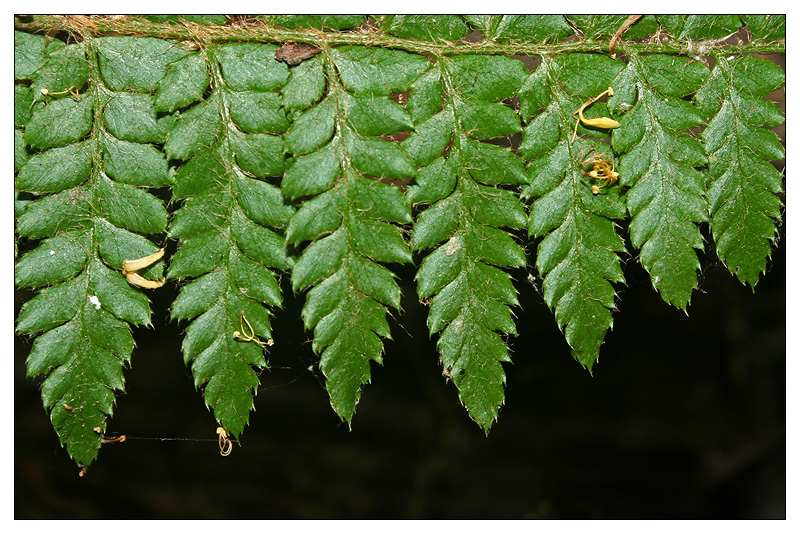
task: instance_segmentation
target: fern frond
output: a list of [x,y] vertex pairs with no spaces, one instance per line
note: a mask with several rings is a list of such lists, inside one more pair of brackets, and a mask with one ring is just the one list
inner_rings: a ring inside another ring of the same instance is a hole
[[514,95],[528,73],[520,61],[503,57],[464,56],[453,58],[439,58],[436,64],[412,86],[409,103],[420,121],[415,130],[403,143],[420,168],[408,194],[414,204],[429,205],[417,218],[412,234],[412,247],[416,252],[434,248],[423,260],[416,277],[419,298],[430,303],[428,323],[431,334],[440,334],[438,345],[444,372],[458,388],[460,400],[473,420],[488,433],[504,400],[505,374],[500,362],[510,362],[508,349],[501,335],[517,333],[509,306],[519,305],[509,274],[500,267],[519,267],[525,264],[524,250],[504,228],[519,228],[525,224],[525,209],[514,192],[495,187],[501,184],[518,185],[526,181],[523,161],[509,149],[477,141],[515,134],[521,130],[519,119],[512,109],[499,102]]
[[[269,307],[280,307],[282,302],[276,273],[290,269],[294,263],[286,253],[281,233],[292,212],[275,186],[262,179],[283,173],[283,149],[280,134],[288,125],[277,91],[289,78],[286,67],[274,59],[275,45],[237,44],[209,48],[191,61],[184,59],[170,70],[190,87],[197,87],[196,96],[211,79],[213,93],[184,113],[169,134],[164,149],[168,157],[185,161],[175,172],[174,197],[184,200],[170,224],[169,235],[182,243],[170,266],[168,278],[192,281],[183,287],[172,308],[172,318],[190,321],[182,347],[185,363],[190,364],[197,389],[202,388],[206,404],[212,408],[219,424],[236,437],[245,429],[259,382],[257,371],[267,367],[262,343],[271,338]],[[163,84],[155,99],[168,110],[177,104],[176,96],[165,96]],[[252,326],[256,340],[241,339],[250,335],[247,327]]]
[[[408,180],[415,172],[409,157],[400,147],[376,136],[395,134],[413,127],[409,116],[401,106],[388,98],[389,93],[405,90],[428,64],[423,57],[390,50],[345,47],[325,51],[315,59],[292,69],[292,78],[283,97],[306,111],[298,115],[286,135],[286,147],[296,158],[285,174],[281,190],[293,202],[305,197],[288,225],[286,239],[293,245],[306,244],[291,276],[295,292],[309,289],[302,316],[307,330],[314,329],[313,350],[321,355],[320,365],[334,411],[350,424],[363,387],[370,379],[370,360],[382,363],[382,338],[391,338],[386,316],[388,306],[399,310],[400,292],[392,272],[380,264],[409,262],[412,257],[397,225],[411,221],[409,204],[398,189],[382,182],[389,179]],[[318,90],[321,76],[327,83],[324,93]],[[309,95],[300,101],[295,94]]]
[[293,29],[306,28],[320,30],[344,30],[356,27],[365,22],[367,16],[361,15],[269,15],[261,17],[271,24]]
[[[624,283],[619,254],[626,250],[613,220],[624,218],[625,212],[618,186],[612,184],[594,193],[592,187],[603,185],[584,173],[587,156],[611,151],[605,143],[582,138],[572,143],[575,110],[585,101],[603,91],[622,66],[621,62],[599,55],[573,54],[552,59],[545,58],[526,83],[520,96],[522,109],[534,115],[525,131],[520,150],[532,162],[529,168],[530,185],[523,190],[523,197],[533,199],[528,225],[529,234],[542,240],[538,243],[536,266],[543,279],[544,299],[555,315],[576,360],[590,370],[599,357],[599,350],[607,332],[613,325],[612,311],[616,309],[616,291],[611,283]],[[586,113],[603,114],[602,105],[596,103]],[[595,131],[586,129],[581,125],[577,130],[588,135],[598,135]],[[592,77],[584,76],[585,71],[595,73]]]
[[[571,15],[567,17],[572,25],[579,29],[586,39],[593,39],[608,41],[625,22],[629,15],[610,15],[594,14],[592,15]],[[654,15],[645,15],[629,27],[624,33],[625,39],[633,40],[645,38],[655,33],[659,29],[659,24]]]
[[418,39],[424,41],[431,41],[444,40],[454,42],[462,38],[470,31],[468,26],[462,17],[457,15],[391,15],[379,17],[379,24],[386,33],[403,38]]
[[720,39],[734,34],[742,25],[739,15],[725,15],[715,14],[713,15],[658,15],[658,20],[666,32],[674,38],[682,41],[689,40],[699,40]]
[[[118,79],[113,60],[107,61],[102,75],[98,58],[106,43],[99,39],[88,45],[70,45],[49,53],[31,79],[33,112],[25,127],[24,144],[37,150],[22,166],[16,180],[16,189],[35,196],[18,215],[17,234],[28,239],[43,239],[36,248],[21,257],[15,268],[15,283],[20,287],[42,288],[36,296],[24,304],[17,323],[17,332],[37,335],[28,359],[28,376],[45,375],[41,395],[60,440],[74,460],[86,468],[96,458],[108,417],[114,412],[115,392],[124,390],[123,368],[130,363],[134,344],[130,325],[150,325],[150,303],[141,291],[129,284],[121,273],[123,261],[148,255],[159,249],[140,234],[157,234],[165,230],[167,214],[163,203],[140,186],[164,185],[168,180],[165,159],[148,146],[123,139],[121,132],[147,128],[148,113],[132,114],[125,119],[126,128],[115,128],[114,100],[140,97],[137,110],[145,110],[148,96],[128,93],[120,94],[111,89]],[[142,271],[145,277],[160,277],[161,263]],[[151,132],[155,142],[163,142],[164,131]],[[92,84],[84,87],[92,71]],[[138,86],[142,90],[153,90],[148,86]]]
[[697,287],[697,271],[700,265],[696,250],[703,250],[704,244],[697,224],[708,220],[703,177],[697,169],[707,163],[704,150],[698,139],[684,132],[704,124],[696,108],[681,98],[696,91],[708,76],[708,69],[701,63],[666,55],[631,56],[627,66],[612,82],[615,93],[609,100],[609,107],[613,113],[624,113],[620,120],[621,126],[611,134],[615,153],[621,154],[619,168],[621,187],[631,187],[627,194],[627,205],[632,219],[629,229],[633,246],[641,250],[639,259],[650,276],[652,284],[664,300],[682,310],[686,309],[693,289]]
[[464,16],[472,25],[483,33],[486,40],[501,42],[520,41],[533,43],[558,42],[573,34],[572,29],[564,16],[540,15],[480,15],[478,16]]
[[14,89],[14,171],[16,176],[28,160],[29,156],[24,139],[24,127],[31,118],[34,99],[34,95],[30,87],[15,84]]
[[785,39],[786,14],[780,15],[741,15],[754,39],[768,41]]
[[763,272],[777,233],[775,222],[780,219],[782,203],[776,195],[782,192],[783,175],[768,161],[782,159],[785,155],[779,137],[764,128],[776,126],[784,122],[783,114],[776,105],[762,97],[783,86],[785,76],[781,68],[768,60],[746,57],[730,60],[724,57],[717,57],[715,67],[704,86],[695,94],[695,101],[701,113],[710,120],[702,135],[710,166],[706,172],[707,192],[712,232],[719,257],[740,282],[754,287]]

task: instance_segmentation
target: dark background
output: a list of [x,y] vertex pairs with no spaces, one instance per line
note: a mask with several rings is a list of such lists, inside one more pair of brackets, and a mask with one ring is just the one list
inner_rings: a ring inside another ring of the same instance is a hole
[[[373,365],[373,382],[365,388],[350,432],[329,407],[317,368],[306,369],[317,362],[299,317],[302,297],[293,297],[285,283],[286,308],[274,318],[275,341],[249,425],[230,457],[219,456],[214,422],[181,359],[181,324],[170,323],[167,310],[177,291],[171,283],[154,293],[154,329],[137,329],[133,368],[127,371],[126,395],[121,395],[108,432],[130,437],[125,443],[105,445],[84,478],[61,446],[39,399],[38,382],[24,377],[29,340],[15,339],[15,518],[658,518],[784,518],[786,493],[785,240],[782,232],[767,273],[754,292],[740,285],[714,258],[713,241],[708,238],[699,287],[686,314],[662,303],[635,257],[628,258],[613,330],[608,335],[593,377],[573,360],[549,310],[525,271],[515,271],[523,309],[516,309],[519,335],[510,339],[514,364],[505,366],[508,377],[506,404],[488,437],[467,417],[452,383],[446,384],[425,324],[427,310],[414,299],[413,268],[398,271],[404,281],[403,315],[391,322],[394,341],[387,341],[384,367]],[[158,441],[144,437],[198,438],[211,441]]]

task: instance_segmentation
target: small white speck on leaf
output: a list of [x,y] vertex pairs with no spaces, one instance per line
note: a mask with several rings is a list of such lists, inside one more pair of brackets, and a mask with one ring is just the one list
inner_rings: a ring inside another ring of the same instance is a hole
[[55,251],[54,250],[50,250],[49,253],[50,256],[55,255]]
[[95,309],[99,310],[101,307],[101,303],[99,299],[96,295],[90,295],[89,298],[90,303],[95,306]]
[[448,244],[446,251],[445,250],[446,255],[450,256],[454,254],[461,248],[461,244],[458,238],[454,236],[449,239]]

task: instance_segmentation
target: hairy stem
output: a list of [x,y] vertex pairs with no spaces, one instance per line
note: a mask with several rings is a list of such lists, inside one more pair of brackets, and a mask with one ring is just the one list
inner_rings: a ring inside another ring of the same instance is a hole
[[[227,26],[209,26],[186,22],[175,24],[155,22],[129,17],[114,16],[98,17],[35,15],[31,23],[15,21],[15,29],[41,31],[47,33],[68,32],[78,37],[112,35],[147,36],[208,44],[226,42],[301,42],[317,44],[323,41],[329,46],[356,45],[401,49],[411,52],[434,55],[489,54],[518,55],[559,54],[573,52],[592,52],[611,53],[609,40],[598,41],[588,40],[548,44],[481,42],[454,42],[440,41],[435,43],[395,37],[384,33],[381,29],[365,25],[354,31],[324,31],[308,29],[289,29],[273,26],[256,18],[246,21],[240,19]],[[617,42],[625,52],[694,54],[690,43],[676,40],[664,42],[647,43]],[[785,40],[771,42],[748,43],[733,45],[712,45],[713,52],[723,54],[785,53]]]

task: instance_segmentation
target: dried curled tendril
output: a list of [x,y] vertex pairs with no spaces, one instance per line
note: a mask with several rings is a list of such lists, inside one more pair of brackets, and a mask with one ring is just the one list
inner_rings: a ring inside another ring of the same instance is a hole
[[[254,329],[245,316],[244,312],[241,312],[240,321],[240,326],[241,330],[234,331],[233,335],[234,339],[240,340],[248,342],[252,341],[263,346],[271,346],[274,344],[274,340],[270,339],[265,342],[258,340],[255,336]],[[244,324],[246,324],[249,330],[249,334],[244,333],[245,329]]]
[[101,427],[98,426],[93,428],[93,431],[97,433],[101,436],[101,443],[105,444],[106,443],[121,443],[127,440],[126,435],[122,435],[116,438],[107,438],[102,431]]
[[226,430],[222,427],[218,427],[217,430],[220,453],[223,456],[227,456],[231,453],[233,444],[228,435]]
[[65,94],[69,93],[74,99],[78,100],[82,99],[77,87],[74,85],[63,91],[54,92],[44,88],[40,89],[41,94],[45,96],[54,95]]

